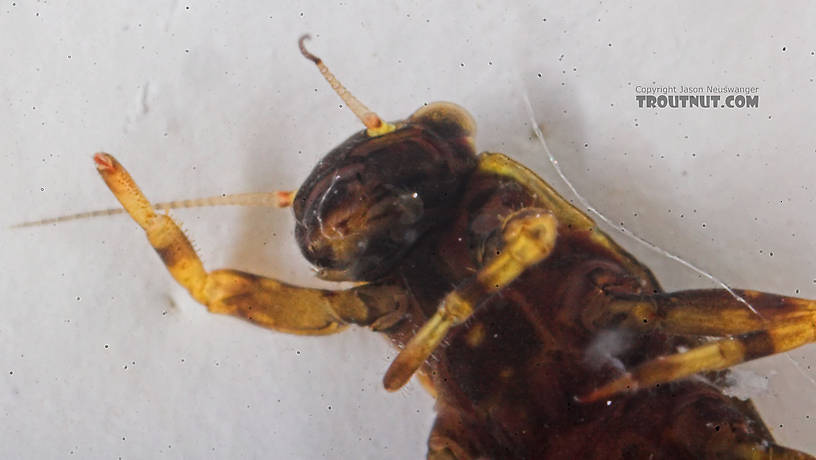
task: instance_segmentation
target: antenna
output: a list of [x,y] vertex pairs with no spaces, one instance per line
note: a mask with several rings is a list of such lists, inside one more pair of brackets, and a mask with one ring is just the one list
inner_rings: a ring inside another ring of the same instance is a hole
[[304,42],[312,37],[307,34],[301,36],[298,42],[299,48],[303,56],[315,63],[323,76],[333,89],[340,97],[357,117],[367,127],[367,133],[370,137],[374,137],[389,133],[395,130],[395,126],[383,121],[376,113],[372,111],[349,92],[337,79],[334,75],[323,62],[321,58],[317,57],[306,49]]

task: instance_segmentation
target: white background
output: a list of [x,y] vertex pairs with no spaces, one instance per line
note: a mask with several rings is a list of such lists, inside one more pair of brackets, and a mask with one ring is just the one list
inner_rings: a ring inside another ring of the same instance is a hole
[[[17,222],[117,205],[93,168],[90,154],[101,149],[115,154],[154,201],[296,187],[323,154],[361,127],[297,50],[296,39],[307,31],[315,36],[309,45],[362,101],[388,119],[402,118],[427,101],[451,100],[469,108],[480,126],[479,149],[505,152],[533,168],[566,194],[533,133],[522,97],[527,94],[554,154],[581,194],[609,218],[732,285],[816,298],[814,186],[816,71],[814,9],[809,3],[761,4],[692,2],[683,7],[637,2],[614,7],[596,3],[568,7],[559,2],[495,6],[496,2],[460,2],[427,8],[421,2],[303,3],[155,1],[62,3],[5,0],[0,8],[2,205],[0,340],[0,458],[421,458],[433,417],[433,401],[414,383],[395,395],[381,390],[381,376],[394,354],[380,337],[361,329],[326,338],[288,336],[209,314],[172,281],[134,223],[123,216],[21,230],[4,228]],[[219,208],[177,211],[209,268],[232,267],[317,286],[293,243],[290,210]],[[816,345],[740,368],[740,391],[753,396],[778,441],[814,453]],[[759,109],[638,110],[634,85],[662,84],[759,86]],[[616,237],[654,267],[668,289],[713,286],[696,274],[616,233]]]

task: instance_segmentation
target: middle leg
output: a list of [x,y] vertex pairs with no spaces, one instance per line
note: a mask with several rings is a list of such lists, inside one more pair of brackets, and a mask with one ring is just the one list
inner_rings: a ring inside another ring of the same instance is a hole
[[790,350],[816,341],[816,301],[751,291],[735,291],[736,296],[724,290],[699,290],[643,296],[620,296],[608,303],[602,312],[594,312],[584,321],[594,327],[602,327],[623,317],[623,324],[636,328],[656,328],[673,335],[712,336],[722,338],[696,347],[684,352],[661,357],[648,361],[580,399],[586,402],[597,401],[617,394],[684,378],[700,372],[721,370],[743,362]]

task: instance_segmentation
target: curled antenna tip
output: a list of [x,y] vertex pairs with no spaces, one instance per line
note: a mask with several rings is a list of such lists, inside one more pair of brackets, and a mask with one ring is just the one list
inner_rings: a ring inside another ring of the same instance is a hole
[[374,113],[352,95],[337,79],[319,57],[316,56],[307,50],[304,43],[307,39],[311,39],[309,34],[303,34],[298,41],[299,48],[303,56],[315,63],[322,75],[336,93],[346,104],[353,113],[366,126],[368,135],[374,137],[386,134],[394,130],[395,126],[384,122]]
[[299,38],[298,43],[299,48],[303,56],[310,60],[316,64],[321,64],[321,59],[310,52],[306,49],[305,45],[305,41],[311,39],[311,35],[305,34]]

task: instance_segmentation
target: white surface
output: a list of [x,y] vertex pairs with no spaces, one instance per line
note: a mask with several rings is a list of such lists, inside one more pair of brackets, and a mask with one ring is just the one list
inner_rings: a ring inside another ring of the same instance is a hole
[[[115,153],[153,200],[296,188],[322,154],[360,127],[295,47],[299,34],[312,32],[310,46],[360,99],[388,119],[402,118],[428,100],[451,100],[470,108],[480,127],[479,148],[505,152],[527,164],[564,192],[533,136],[521,96],[526,90],[553,152],[580,192],[605,215],[733,285],[816,298],[814,191],[816,35],[812,26],[815,8],[803,1],[782,11],[770,4],[747,7],[738,2],[658,8],[644,1],[614,9],[603,4],[495,7],[488,3],[427,7],[405,2],[373,2],[365,7],[305,2],[282,7],[271,2],[241,2],[243,6],[173,2],[98,2],[82,8],[17,0],[0,6],[3,81],[0,126],[3,224],[112,206],[116,203],[97,176],[89,156],[98,149]],[[394,354],[378,336],[357,330],[324,339],[275,334],[232,319],[209,315],[172,282],[136,226],[124,217],[2,232],[0,254],[4,302],[0,309],[0,458],[419,458],[433,418],[432,402],[416,384],[393,396],[380,388],[381,376]],[[209,268],[228,266],[316,285],[293,243],[290,211],[246,209],[202,209],[174,213],[186,224]],[[816,346],[745,367],[748,388],[779,441],[814,453]],[[649,110],[636,108],[632,84],[676,83],[759,85],[759,110]],[[619,237],[654,267],[668,289],[711,285],[688,271]]]

